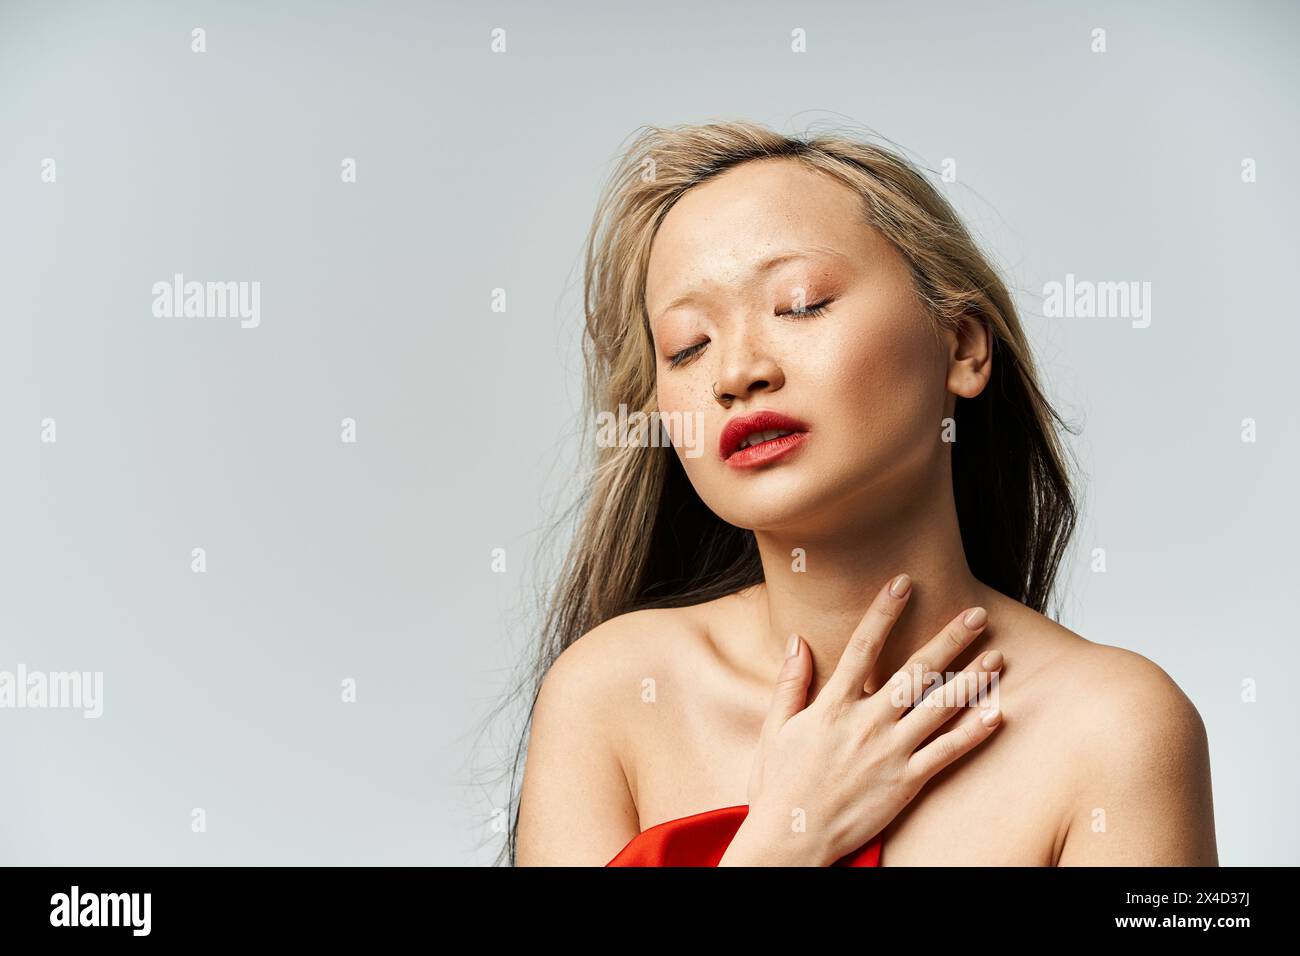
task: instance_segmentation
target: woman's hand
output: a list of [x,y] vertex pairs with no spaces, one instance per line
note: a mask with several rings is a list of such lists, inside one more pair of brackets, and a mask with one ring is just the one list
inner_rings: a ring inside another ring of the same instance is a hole
[[[987,625],[987,613],[980,607],[963,612],[923,647],[876,694],[865,694],[864,684],[910,594],[910,578],[903,574],[881,589],[851,637],[831,677],[811,705],[804,707],[813,663],[802,639],[793,637],[761,734],[749,785],[749,812],[719,865],[829,865],[870,841],[914,798],[931,776],[987,739],[1001,722],[998,709],[967,706],[978,697],[979,683],[1002,668],[1001,654],[990,650],[974,665],[928,693],[923,686],[924,674],[943,670]],[[918,746],[953,716],[967,712],[955,726],[918,750]]]

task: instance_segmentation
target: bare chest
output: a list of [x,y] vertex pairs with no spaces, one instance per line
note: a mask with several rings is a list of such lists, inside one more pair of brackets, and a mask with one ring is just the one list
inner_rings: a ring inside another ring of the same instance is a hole
[[[885,829],[882,843],[881,866],[1051,866],[1055,862],[1070,797],[1068,751],[1060,733],[1026,719],[1030,710],[1003,700],[1004,724],[989,741],[937,774]],[[710,809],[745,804],[758,727],[715,711],[694,713],[683,720],[646,721],[636,752],[635,793],[641,829]]]

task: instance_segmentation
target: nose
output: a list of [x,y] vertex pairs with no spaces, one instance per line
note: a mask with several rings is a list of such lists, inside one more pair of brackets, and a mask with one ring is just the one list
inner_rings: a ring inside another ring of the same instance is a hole
[[784,373],[779,363],[768,353],[756,351],[749,351],[725,362],[719,379],[713,385],[714,398],[726,408],[737,398],[746,399],[759,392],[779,390],[784,384]]

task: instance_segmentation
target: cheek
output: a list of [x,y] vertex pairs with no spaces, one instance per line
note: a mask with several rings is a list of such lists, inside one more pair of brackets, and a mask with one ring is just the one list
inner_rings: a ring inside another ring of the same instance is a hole
[[716,449],[721,424],[713,408],[708,385],[702,385],[696,376],[658,374],[656,380],[656,406],[674,442],[674,451],[693,480],[701,466],[701,460]]
[[845,323],[825,345],[807,356],[820,367],[805,371],[826,385],[822,408],[843,441],[836,444],[852,451],[850,457],[860,459],[863,454],[897,454],[939,435],[944,393],[944,380],[940,347],[930,328],[928,315],[906,306],[884,317],[858,323]]
[[706,411],[711,397],[708,384],[704,383],[701,376],[691,374],[685,370],[666,374],[659,372],[656,377],[656,404],[661,413],[685,413]]

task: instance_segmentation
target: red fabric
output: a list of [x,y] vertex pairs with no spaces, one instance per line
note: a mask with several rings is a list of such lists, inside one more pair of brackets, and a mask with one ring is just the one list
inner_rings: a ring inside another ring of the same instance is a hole
[[[661,823],[638,834],[605,866],[610,867],[716,867],[747,814],[748,805],[741,805],[707,811]],[[834,866],[878,867],[882,840],[878,836],[867,844],[836,862]]]

